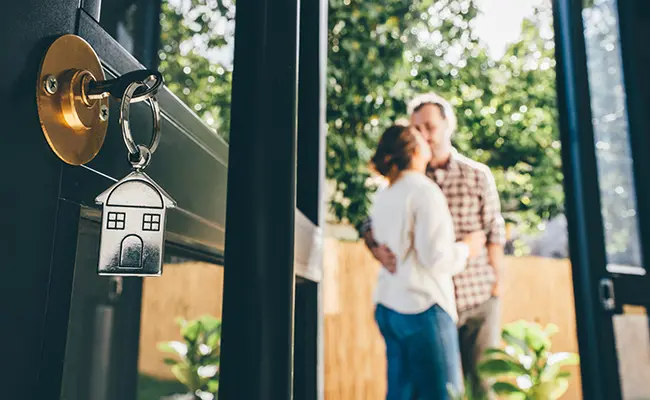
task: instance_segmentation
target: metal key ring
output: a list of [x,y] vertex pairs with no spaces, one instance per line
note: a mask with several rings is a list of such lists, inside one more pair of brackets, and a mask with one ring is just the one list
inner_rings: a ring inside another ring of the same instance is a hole
[[132,158],[131,154],[129,153],[128,157],[127,157],[129,161],[134,169],[140,171],[146,168],[150,164],[151,160],[151,153],[148,148],[142,145],[138,145],[139,151],[138,156],[132,156],[138,158]]
[[[120,110],[120,115],[119,119],[122,129],[122,133],[125,144],[129,152],[133,156],[139,156],[141,152],[138,145],[135,142],[131,133],[129,120],[130,112],[130,105],[134,94],[139,87],[146,86],[143,82],[135,82],[130,83],[121,99]],[[160,139],[160,111],[158,103],[155,97],[150,97],[146,101],[149,105],[152,112],[153,120],[153,132],[151,142],[148,148],[149,153],[153,154],[159,145]]]

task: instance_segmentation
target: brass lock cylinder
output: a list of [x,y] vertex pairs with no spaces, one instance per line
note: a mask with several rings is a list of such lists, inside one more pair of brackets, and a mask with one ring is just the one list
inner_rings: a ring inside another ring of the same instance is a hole
[[98,56],[86,41],[75,35],[64,35],[55,40],[48,49],[43,59],[39,73],[36,96],[39,118],[45,137],[55,154],[65,162],[72,165],[80,165],[91,161],[97,154],[103,144],[107,131],[109,111],[107,98],[90,98],[86,92],[91,81],[104,80],[104,73]]

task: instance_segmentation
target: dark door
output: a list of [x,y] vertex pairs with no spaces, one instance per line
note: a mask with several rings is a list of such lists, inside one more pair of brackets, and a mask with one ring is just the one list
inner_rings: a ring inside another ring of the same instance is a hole
[[647,155],[650,99],[647,72],[650,5],[647,1],[638,0],[558,0],[554,2],[558,66],[558,88],[570,238],[571,256],[574,268],[574,280],[584,399],[650,399],[650,332],[649,328],[650,284],[647,267],[650,256],[649,160]]
[[[178,339],[178,331],[170,330],[176,317],[196,317],[202,314],[221,315],[225,237],[226,202],[229,150],[227,143],[206,118],[199,118],[200,107],[186,103],[165,86],[158,94],[162,118],[162,139],[148,172],[180,205],[168,215],[163,278],[109,278],[96,275],[100,214],[93,198],[130,171],[119,129],[117,102],[111,99],[109,130],[99,155],[85,166],[74,167],[63,163],[50,149],[41,131],[35,104],[36,79],[41,58],[49,44],[61,34],[75,34],[88,41],[100,58],[108,79],[141,68],[158,68],[160,59],[162,8],[174,3],[160,0],[80,1],[54,1],[26,0],[6,4],[1,19],[3,31],[0,48],[6,56],[0,64],[3,125],[1,138],[3,182],[1,194],[2,262],[0,329],[1,354],[7,363],[0,378],[0,398],[106,400],[156,399],[183,390],[164,365],[157,345],[160,341]],[[295,339],[304,346],[295,354],[302,368],[297,386],[305,398],[317,398],[317,364],[319,316],[318,302],[319,260],[319,202],[322,168],[321,74],[323,70],[322,46],[314,46],[317,50],[308,55],[313,65],[305,72],[312,97],[300,115],[310,133],[301,144],[312,157],[298,156],[307,167],[301,178],[314,183],[298,196],[308,217],[296,210],[295,270],[299,276],[296,317],[301,324]],[[151,126],[149,109],[142,103],[132,105],[132,128],[137,142],[148,142]],[[323,27],[321,1],[305,9],[317,20],[316,27]],[[293,317],[293,310],[272,309],[268,312]],[[215,66],[211,79],[220,79],[224,72]],[[177,80],[165,83],[182,89],[185,83]],[[322,31],[317,28],[311,39],[321,41]]]

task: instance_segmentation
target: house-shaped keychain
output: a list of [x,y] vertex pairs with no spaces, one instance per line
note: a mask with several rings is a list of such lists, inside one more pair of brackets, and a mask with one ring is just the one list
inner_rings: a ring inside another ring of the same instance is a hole
[[98,274],[103,275],[134,276],[161,276],[163,258],[165,225],[167,208],[175,208],[176,202],[144,172],[134,171],[102,193],[95,200],[97,204],[103,205]]

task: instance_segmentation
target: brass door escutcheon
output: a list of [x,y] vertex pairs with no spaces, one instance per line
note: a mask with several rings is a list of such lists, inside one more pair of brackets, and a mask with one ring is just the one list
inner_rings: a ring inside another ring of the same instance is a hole
[[61,160],[72,165],[79,165],[87,163],[95,157],[103,144],[107,131],[109,111],[107,98],[91,98],[85,94],[92,81],[104,81],[105,77],[99,58],[90,45],[83,39],[75,35],[65,35],[56,39],[49,47],[42,61],[36,88],[37,106],[41,126],[46,139],[52,149]]

